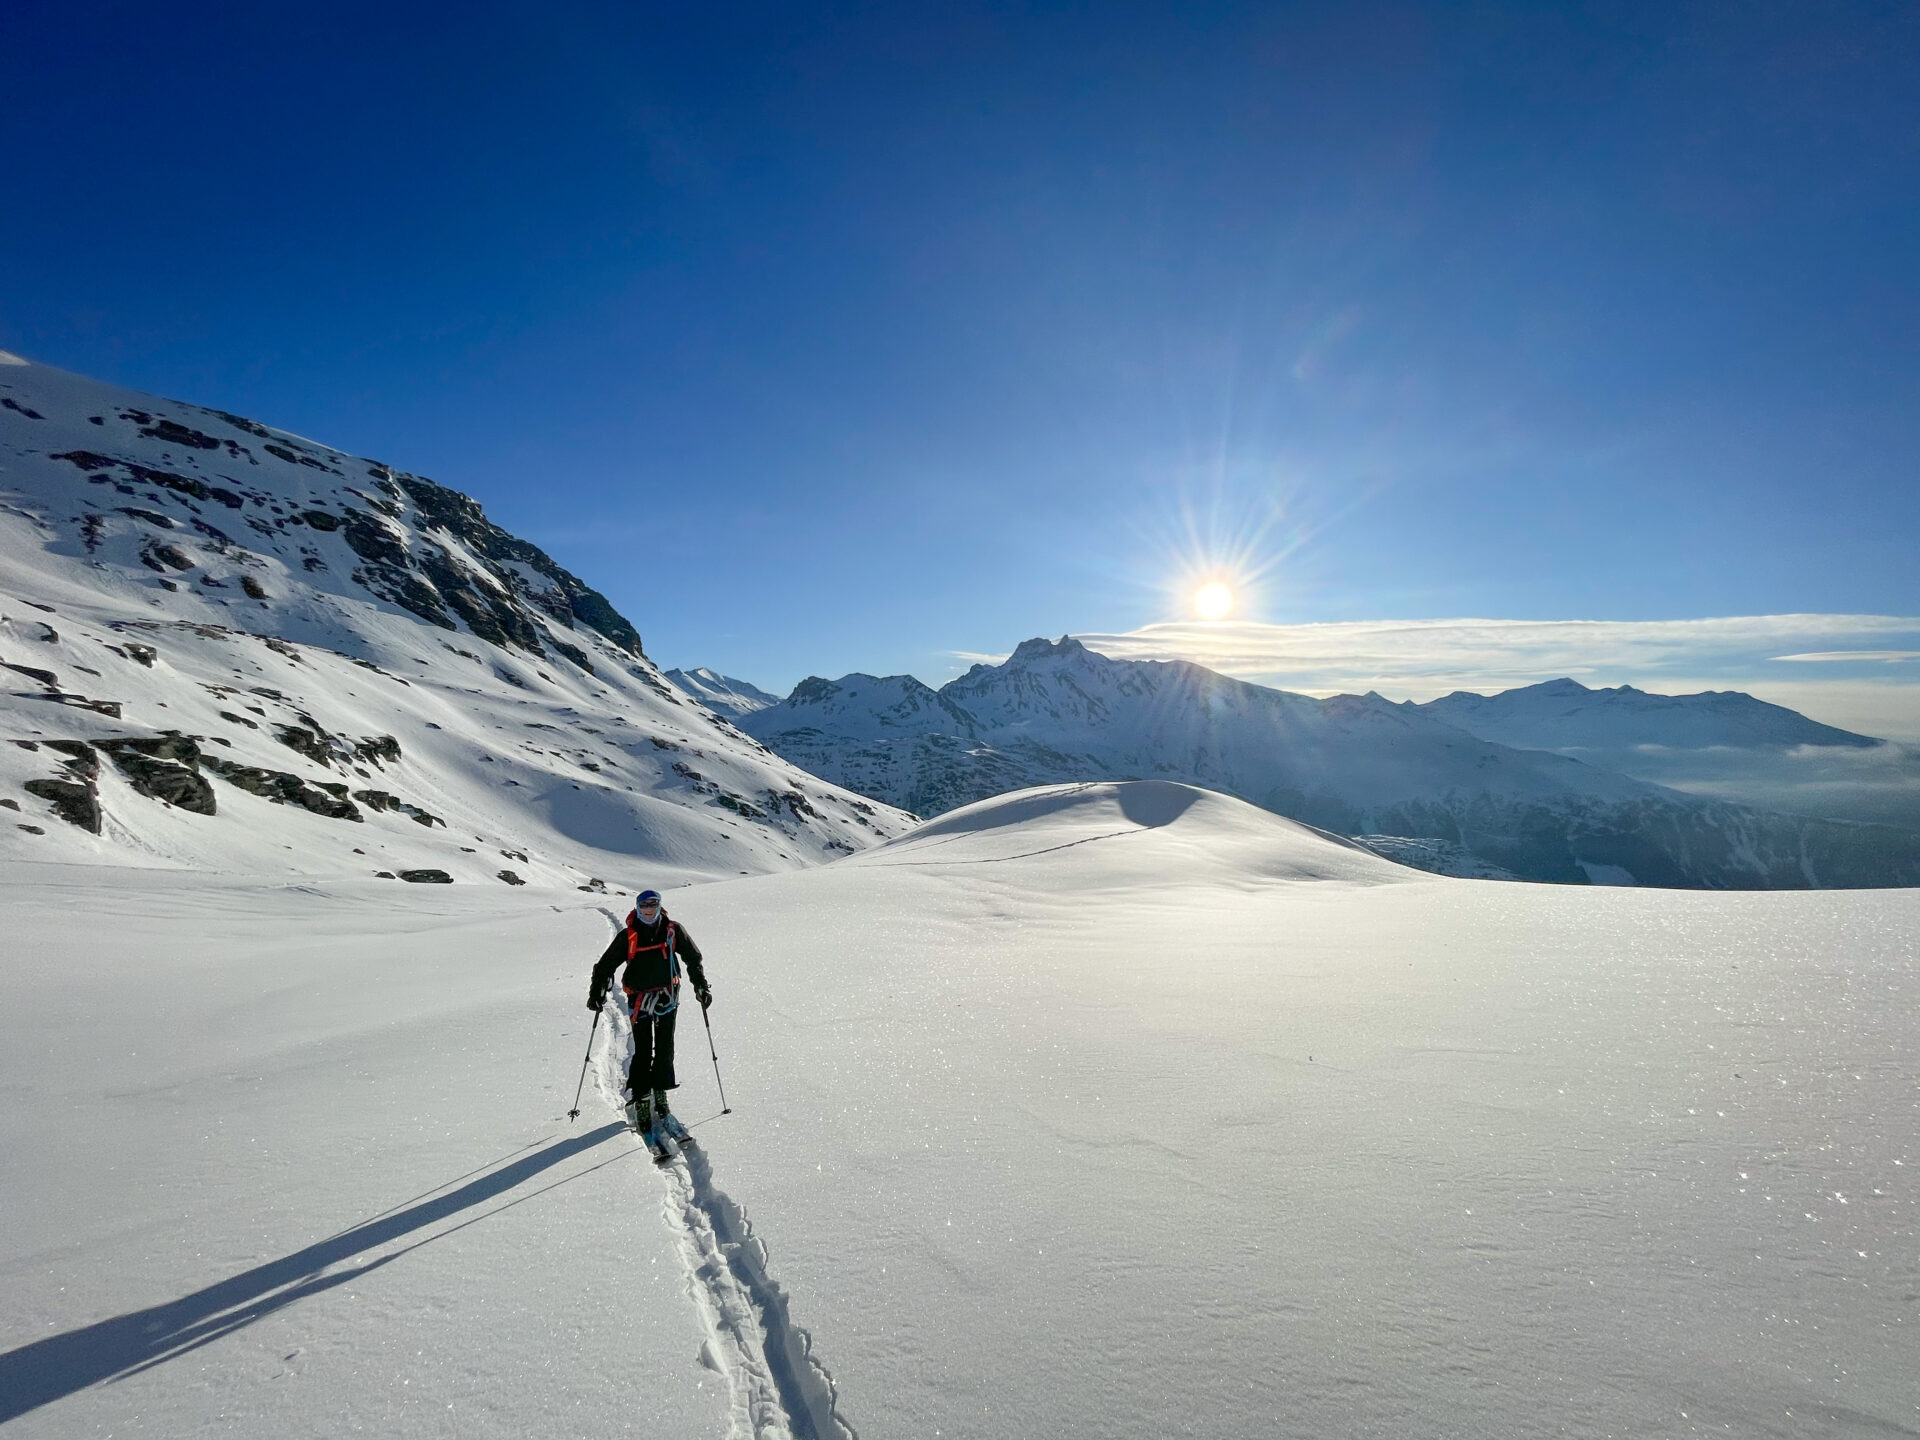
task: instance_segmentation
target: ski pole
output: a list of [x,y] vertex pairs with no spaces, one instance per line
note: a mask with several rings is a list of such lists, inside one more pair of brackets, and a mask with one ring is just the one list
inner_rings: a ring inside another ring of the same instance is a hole
[[583,1063],[573,1108],[567,1113],[570,1122],[576,1119],[579,1113],[579,1098],[584,1085],[584,1080],[601,1012],[596,1010],[593,1025],[590,1032],[586,1055],[583,1058]]
[[709,1040],[710,1055],[716,1074],[716,1080],[723,1106],[722,1114],[731,1114],[730,1108],[727,1104],[724,1093],[724,1085],[721,1080],[717,1057],[714,1045],[707,1005],[702,1004],[703,1020]]

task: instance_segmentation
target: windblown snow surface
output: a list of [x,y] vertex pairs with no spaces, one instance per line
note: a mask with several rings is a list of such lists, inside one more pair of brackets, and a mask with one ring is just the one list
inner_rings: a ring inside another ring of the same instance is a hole
[[604,902],[578,891],[10,863],[0,988],[0,1426],[10,1435],[931,1436],[1879,1436],[1920,1432],[1920,1255],[1916,1255],[1920,892],[1713,893],[1561,888],[1428,877],[1235,800],[1167,782],[1031,790],[952,812],[898,840],[820,868],[672,889],[667,904],[706,949],[730,1116],[721,1109],[697,1009],[682,1014],[677,1105],[701,1144],[661,1169],[615,1121],[625,1032],[601,1022],[577,1123],[565,1119],[587,1048],[586,969],[610,932]]

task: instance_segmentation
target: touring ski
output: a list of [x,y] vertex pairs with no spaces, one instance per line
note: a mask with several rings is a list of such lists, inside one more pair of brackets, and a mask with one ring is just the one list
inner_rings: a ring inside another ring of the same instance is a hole
[[696,1143],[685,1125],[674,1115],[669,1113],[659,1117],[659,1125],[666,1138],[681,1146]]

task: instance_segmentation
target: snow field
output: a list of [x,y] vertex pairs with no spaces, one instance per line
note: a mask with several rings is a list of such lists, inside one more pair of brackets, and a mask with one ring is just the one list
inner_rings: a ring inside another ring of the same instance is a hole
[[148,871],[9,867],[5,892],[6,966],[1,970],[0,1213],[0,1428],[17,1435],[717,1435],[725,1432],[726,1387],[696,1363],[702,1339],[674,1238],[660,1227],[651,1168],[604,1112],[565,1121],[586,1040],[584,973],[606,930],[577,892],[394,886],[381,881],[277,884]]
[[777,1106],[735,1098],[724,1158],[729,1191],[747,1199],[862,1435],[1853,1435],[1920,1426],[1914,1364],[1916,1097],[1913,1063],[1920,897],[1602,892],[1417,878],[1220,796],[1200,796],[1183,812],[1120,787],[1071,787],[978,806],[1017,822],[916,834],[814,873],[700,887],[676,903],[712,956],[719,1020],[783,1083]]
[[616,1125],[623,1037],[605,1043],[577,1125],[564,1122],[585,1043],[584,981],[608,923],[577,891],[244,880],[76,867],[8,867],[0,1042],[0,1392],[11,1433],[902,1436],[1869,1436],[1920,1430],[1916,1351],[1920,895],[1912,891],[1714,894],[1475,883],[1422,876],[1239,802],[1173,785],[1062,786],[957,811],[892,843],[819,869],[671,889],[666,902],[706,951],[731,1116],[721,1117],[695,1008],[683,1017],[675,1107],[702,1142],[684,1164],[657,1169]]
[[[833,1381],[811,1356],[811,1337],[789,1318],[787,1296],[767,1272],[767,1249],[755,1236],[744,1211],[715,1185],[710,1160],[697,1140],[678,1148],[679,1160],[661,1170],[667,1184],[662,1217],[679,1244],[689,1290],[708,1332],[701,1360],[726,1380],[731,1398],[728,1440],[838,1440],[854,1433],[835,1413]],[[627,1096],[626,1074],[634,1043],[630,1024],[617,1002],[608,1008],[605,1040],[595,1040],[595,1087],[606,1109],[620,1114]],[[685,1085],[687,1043],[706,1040],[703,1029],[677,1037],[676,1070]],[[678,1029],[697,1023],[698,1008],[684,1005]]]

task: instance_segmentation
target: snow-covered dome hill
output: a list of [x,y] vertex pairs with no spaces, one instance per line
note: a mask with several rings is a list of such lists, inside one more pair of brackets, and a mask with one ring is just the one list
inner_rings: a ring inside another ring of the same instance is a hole
[[1042,786],[997,796],[949,812],[843,863],[855,866],[969,867],[998,865],[1015,860],[1043,862],[1021,872],[1078,890],[1121,888],[1131,890],[1293,881],[1340,881],[1365,885],[1420,879],[1419,872],[1389,861],[1344,837],[1268,812],[1230,795],[1172,781],[1138,780]]

